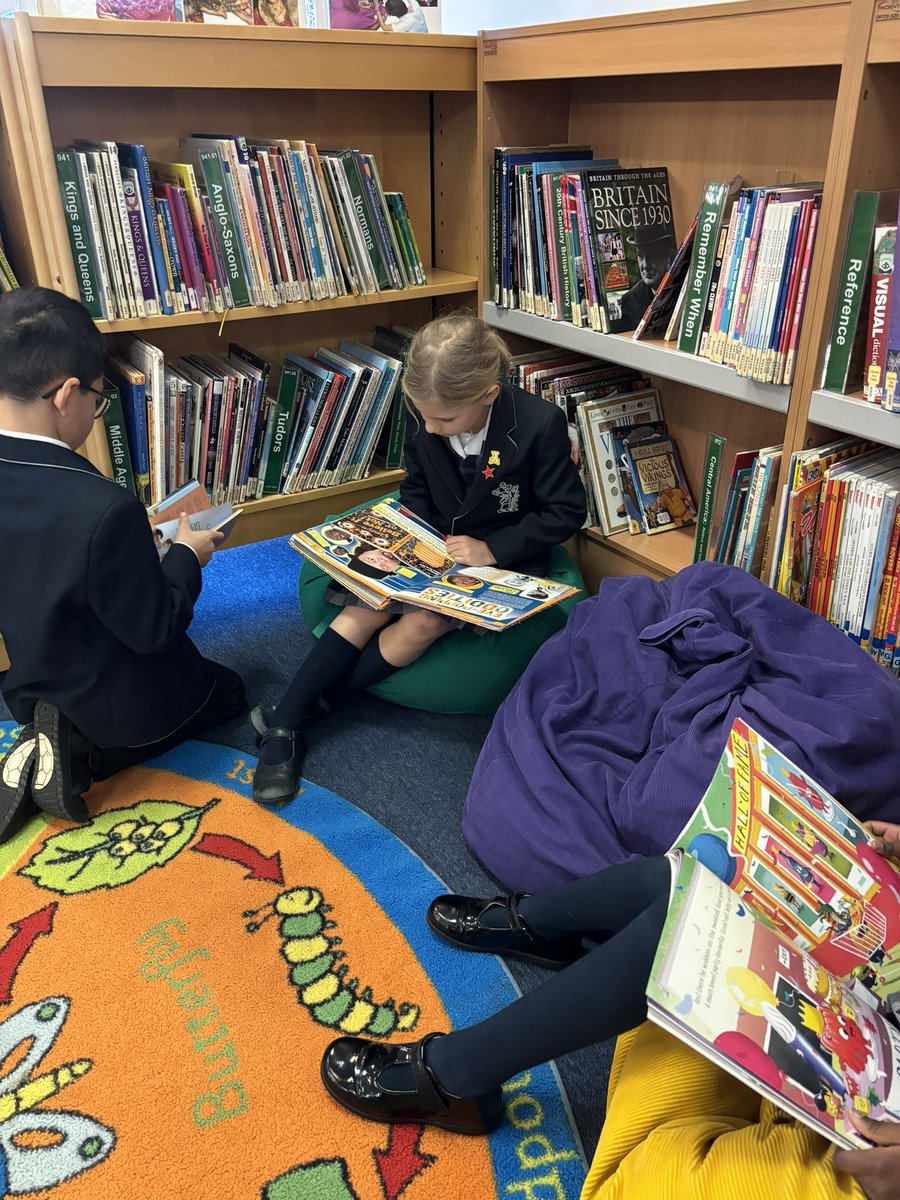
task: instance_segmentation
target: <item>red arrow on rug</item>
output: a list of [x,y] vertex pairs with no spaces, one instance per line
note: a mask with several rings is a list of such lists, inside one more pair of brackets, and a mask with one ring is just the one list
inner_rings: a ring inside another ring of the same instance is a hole
[[58,906],[56,901],[24,918],[10,923],[9,927],[15,931],[13,935],[0,950],[0,1004],[8,1004],[12,997],[12,986],[19,968],[39,936],[48,934],[52,931],[54,916]]
[[278,852],[269,857],[265,856],[255,847],[238,839],[225,835],[207,833],[192,847],[194,851],[236,863],[249,869],[245,879],[266,881],[282,885],[284,881]]
[[389,1125],[387,1149],[373,1149],[373,1156],[381,1182],[385,1200],[396,1200],[417,1176],[436,1161],[436,1157],[419,1152],[419,1142],[426,1126],[413,1124]]

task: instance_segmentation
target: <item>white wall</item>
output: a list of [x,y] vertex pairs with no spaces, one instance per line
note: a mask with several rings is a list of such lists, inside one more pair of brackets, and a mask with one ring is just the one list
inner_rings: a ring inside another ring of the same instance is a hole
[[473,34],[482,29],[497,29],[525,25],[542,24],[618,14],[699,5],[710,0],[439,0],[443,8],[442,32],[449,34]]

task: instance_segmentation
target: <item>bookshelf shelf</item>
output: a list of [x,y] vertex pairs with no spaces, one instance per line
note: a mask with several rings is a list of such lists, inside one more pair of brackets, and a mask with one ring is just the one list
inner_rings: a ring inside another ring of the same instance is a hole
[[765,385],[737,375],[732,369],[700,358],[684,354],[666,343],[650,341],[634,341],[629,334],[604,334],[520,311],[505,309],[489,302],[483,305],[483,318],[502,332],[517,334],[642,371],[652,376],[682,383],[779,413],[787,413],[790,388]]
[[880,406],[866,402],[860,394],[846,395],[820,389],[813,392],[809,409],[809,422],[839,431],[867,438],[887,446],[900,447],[900,413],[886,410]]
[[850,5],[824,0],[798,0],[788,5],[779,0],[758,0],[752,3],[710,5],[694,9],[680,9],[488,32],[484,64],[484,82],[633,75],[646,76],[692,72],[807,67],[842,63],[846,42]]
[[[453,303],[477,303],[481,215],[477,165],[477,38],[434,35],[390,35],[340,31],[46,18],[19,13],[0,30],[0,102],[17,120],[7,121],[9,153],[0,157],[0,181],[5,158],[12,158],[21,183],[10,223],[17,240],[34,247],[31,281],[79,296],[57,176],[55,152],[84,137],[145,145],[150,160],[176,162],[181,139],[204,129],[256,138],[302,138],[323,147],[352,147],[375,156],[385,188],[404,194],[427,277],[425,286],[274,307],[245,307],[221,313],[193,313],[97,323],[114,353],[127,349],[126,336],[134,333],[160,348],[169,364],[185,354],[224,354],[231,339],[271,362],[274,389],[287,351],[307,356],[344,341],[369,343],[377,325],[419,326]],[[402,472],[375,469],[365,480],[290,496],[273,496],[244,505],[245,514],[229,545],[290,533],[397,487]],[[99,469],[111,473],[103,430],[94,429],[84,451]]]
[[223,323],[226,329],[235,321],[293,316],[345,309],[359,309],[374,305],[381,305],[475,292],[477,288],[476,276],[432,268],[427,273],[429,282],[424,286],[357,296],[343,296],[332,300],[290,304],[277,307],[247,307],[228,310],[224,313],[207,313],[193,312],[157,317],[112,321],[96,321],[97,327],[104,333],[135,332],[152,337],[155,331],[175,327],[197,325],[217,327]]
[[474,37],[394,34],[388,39],[377,33],[229,26],[203,26],[140,21],[131,22],[32,17],[27,19],[33,40],[33,62],[44,87],[86,90],[179,88],[302,91],[475,91]]
[[657,577],[668,577],[674,575],[692,562],[696,526],[691,526],[654,535],[621,533],[608,538],[598,529],[593,528],[584,531],[584,536],[592,543]]

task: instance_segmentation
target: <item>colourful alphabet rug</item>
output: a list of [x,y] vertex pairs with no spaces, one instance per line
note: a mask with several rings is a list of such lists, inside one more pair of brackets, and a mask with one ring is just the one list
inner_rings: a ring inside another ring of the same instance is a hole
[[[428,902],[445,888],[394,835],[339,797],[311,784],[277,815],[251,803],[251,766],[224,747],[191,742],[148,766],[133,769],[91,790],[92,821],[81,827],[35,819],[0,855],[0,1195],[79,1200],[492,1200],[499,1198],[575,1200],[585,1176],[580,1148],[554,1071],[543,1066],[507,1084],[507,1120],[490,1139],[467,1138],[415,1125],[388,1127],[355,1118],[329,1099],[318,1077],[323,1050],[342,1031],[402,1040],[479,1021],[517,995],[499,960],[459,952],[435,939],[423,920]],[[11,743],[11,726],[0,726],[0,750]]]

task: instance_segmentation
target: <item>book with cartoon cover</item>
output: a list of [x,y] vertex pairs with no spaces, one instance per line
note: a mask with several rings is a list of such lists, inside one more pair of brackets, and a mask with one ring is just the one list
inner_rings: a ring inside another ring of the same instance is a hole
[[394,499],[385,499],[291,536],[292,547],[373,608],[382,609],[396,601],[435,611],[495,632],[510,627],[578,593],[578,588],[496,567],[459,566],[447,553],[445,538]]
[[648,984],[648,1016],[801,1121],[843,1147],[867,1145],[847,1119],[851,1111],[879,1119],[900,1119],[900,1034],[892,1020],[900,1008],[900,874],[894,864],[877,853],[865,828],[832,797],[740,719],[735,721],[709,789],[671,852],[673,883],[669,910]]

